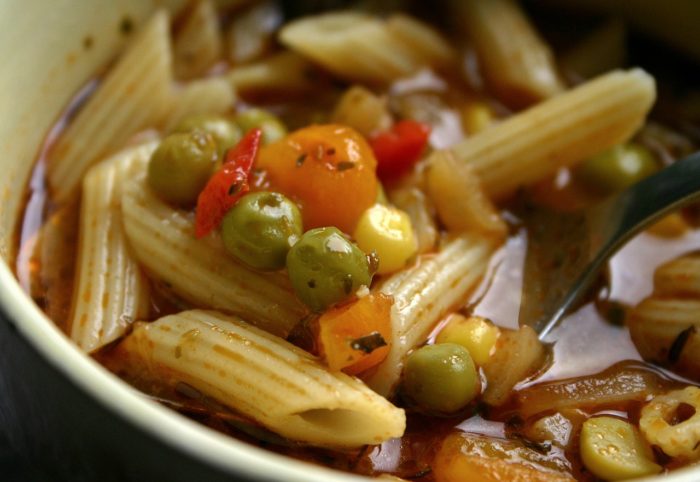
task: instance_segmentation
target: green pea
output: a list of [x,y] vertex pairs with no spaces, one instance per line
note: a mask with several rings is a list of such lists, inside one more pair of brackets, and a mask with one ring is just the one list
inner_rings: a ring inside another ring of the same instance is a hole
[[252,108],[235,115],[234,121],[239,126],[243,133],[247,132],[251,129],[257,127],[261,128],[262,132],[262,140],[263,144],[268,144],[281,139],[287,134],[287,130],[284,124],[274,115],[262,109]]
[[151,188],[161,197],[167,201],[182,206],[190,206],[195,203],[199,194],[206,184],[212,173],[217,161],[217,152],[215,140],[207,133],[198,130],[187,133],[175,133],[167,136],[153,153],[150,159],[148,167],[148,182]]
[[305,233],[297,244],[292,247],[287,256],[287,267],[292,285],[298,297],[314,311],[319,312],[351,296],[362,285],[370,286],[372,277],[366,255],[353,243],[348,240],[336,227],[327,227],[309,230]]
[[173,132],[187,133],[196,130],[201,130],[211,135],[217,143],[218,151],[220,158],[224,154],[226,150],[236,145],[240,140],[242,136],[241,128],[229,119],[223,116],[207,114],[200,114],[187,117],[178,123],[173,130]]
[[407,399],[420,409],[428,413],[447,414],[453,413],[463,408],[479,394],[480,386],[478,375],[473,361],[468,351],[460,345],[452,343],[432,344],[417,349],[407,358],[403,374],[402,390]]
[[222,221],[221,234],[225,247],[235,256],[249,266],[263,270],[272,270],[284,268],[288,251],[299,239],[303,233],[301,213],[293,202],[281,194],[272,192],[256,192],[244,196],[229,210]]
[[624,145],[619,145],[582,163],[576,172],[580,179],[592,188],[606,193],[610,193],[622,190],[631,185],[654,173],[660,168],[653,155],[645,147],[631,143]]

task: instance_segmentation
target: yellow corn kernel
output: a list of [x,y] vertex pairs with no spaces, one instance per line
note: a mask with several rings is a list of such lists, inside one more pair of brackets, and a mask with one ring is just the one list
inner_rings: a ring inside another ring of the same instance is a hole
[[477,365],[483,365],[489,360],[499,334],[499,329],[489,321],[481,317],[473,316],[468,318],[458,314],[452,314],[448,319],[447,323],[439,333],[436,338],[436,343],[456,343],[466,348]]
[[465,107],[461,109],[461,118],[464,128],[468,134],[473,135],[483,130],[491,125],[494,120],[493,110],[484,102],[477,101],[468,103]]
[[583,423],[580,439],[580,450],[583,463],[596,476],[609,481],[623,480],[655,474],[661,472],[661,467],[652,461],[652,454],[650,448],[645,444],[641,435],[635,427],[628,422],[612,417],[603,416],[589,419]]
[[409,216],[404,212],[398,209],[380,204],[376,204],[363,212],[354,233],[354,238],[361,249],[367,253],[374,251],[378,255],[379,261],[377,273],[384,274],[396,271],[404,267],[406,263],[417,251],[417,244]]

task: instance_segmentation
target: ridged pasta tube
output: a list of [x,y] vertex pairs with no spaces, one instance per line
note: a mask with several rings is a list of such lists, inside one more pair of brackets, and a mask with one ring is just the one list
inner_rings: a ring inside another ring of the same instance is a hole
[[700,380],[700,320],[697,315],[700,311],[700,255],[690,254],[665,263],[657,268],[654,275],[654,294],[645,299],[630,311],[626,321],[632,339],[639,352],[645,360],[652,361],[669,367],[676,372],[696,380]]
[[83,180],[76,276],[70,319],[70,337],[84,351],[91,352],[123,335],[133,321],[148,316],[150,305],[147,282],[131,252],[122,226],[121,199],[123,183],[133,175],[135,167],[149,157],[157,143],[152,142],[126,151],[91,168]]
[[341,78],[379,84],[385,84],[413,73],[425,66],[439,67],[448,64],[454,57],[453,49],[447,41],[424,23],[403,15],[395,15],[386,20],[362,13],[346,11],[328,13],[304,18],[289,23],[280,31],[279,38],[283,44],[322,66]]
[[632,339],[641,356],[646,360],[658,363],[670,367],[675,371],[696,380],[700,380],[700,320],[697,315],[700,311],[700,299],[661,298],[654,296],[644,300],[630,311],[626,321]]
[[688,296],[700,299],[700,256],[696,254],[684,256],[668,262],[658,267],[654,275],[654,293],[658,295],[667,296],[676,295],[680,297],[684,296]]
[[155,322],[136,325],[132,333],[119,346],[128,366],[140,376],[144,371],[169,384],[186,383],[208,396],[256,421],[274,432],[291,439],[319,446],[348,447],[379,443],[392,437],[401,437],[405,428],[405,413],[372,391],[358,379],[339,372],[331,372],[310,354],[280,338],[253,327],[237,318],[210,311],[192,310],[165,317]]
[[174,74],[177,79],[188,80],[203,75],[222,56],[223,46],[223,40],[219,25],[219,19],[214,4],[209,0],[199,0],[192,7],[183,23],[177,31],[173,40]]
[[465,302],[469,293],[478,283],[486,271],[489,260],[494,249],[493,244],[484,238],[471,235],[461,235],[450,240],[434,255],[427,255],[420,258],[414,266],[395,274],[380,286],[380,291],[394,297],[391,316],[392,334],[391,348],[387,357],[367,380],[368,385],[381,395],[389,396],[399,380],[406,354],[424,340],[427,334],[439,320],[451,310]]
[[172,55],[169,43],[169,16],[163,11],[158,11],[130,45],[65,131],[54,147],[48,166],[48,180],[56,201],[63,202],[78,190],[82,177],[90,166],[123,145],[133,134],[145,128],[160,124],[168,111],[171,97],[171,83]]
[[488,82],[502,99],[518,106],[527,105],[562,92],[565,88],[557,72],[553,55],[549,47],[539,35],[517,3],[512,0],[459,0],[454,2],[459,16],[476,48],[483,66]]
[[227,79],[219,77],[213,77],[200,80],[192,81],[176,89],[173,94],[172,107],[168,115],[164,127],[166,131],[170,129],[187,116],[199,114],[221,114],[232,108],[236,97],[233,88]]
[[571,166],[620,143],[627,141],[641,126],[655,99],[655,83],[653,77],[639,68],[626,71],[615,71],[592,80],[511,117],[455,145],[453,151],[459,161],[471,164],[482,181],[484,189],[492,199],[500,199],[512,193],[519,187],[533,183],[553,175],[561,167]]
[[301,92],[313,90],[316,85],[316,69],[305,59],[294,52],[284,51],[253,63],[234,67],[227,73],[228,80],[239,93],[289,92]]
[[213,308],[239,315],[259,327],[284,338],[306,314],[306,310],[293,294],[287,275],[279,272],[260,272],[247,268],[227,253],[220,238],[212,236],[202,239],[195,239],[193,219],[190,214],[173,208],[158,198],[150,189],[142,174],[126,186],[122,200],[124,227],[135,256],[152,276],[161,281],[175,293],[196,306]]

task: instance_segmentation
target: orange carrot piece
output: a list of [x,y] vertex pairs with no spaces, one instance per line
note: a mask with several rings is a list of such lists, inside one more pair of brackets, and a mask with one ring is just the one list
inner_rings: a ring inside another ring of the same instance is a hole
[[378,189],[376,170],[377,162],[369,145],[361,135],[349,127],[338,125],[315,125],[293,132],[283,139],[262,148],[257,159],[256,167],[266,172],[266,177],[269,182],[269,189],[280,192],[299,204],[303,215],[305,229],[318,227],[335,226],[347,233],[352,233],[361,214],[376,201]]
[[353,375],[360,373],[382,362],[388,353],[391,333],[391,307],[393,303],[392,297],[382,294],[370,294],[352,303],[333,308],[325,312],[318,320],[318,337],[320,350],[331,370],[341,370]]

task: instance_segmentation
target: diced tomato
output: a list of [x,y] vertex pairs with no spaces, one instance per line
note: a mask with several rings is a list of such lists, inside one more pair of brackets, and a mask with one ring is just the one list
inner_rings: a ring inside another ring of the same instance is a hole
[[248,179],[259,149],[262,132],[258,127],[249,131],[236,146],[227,151],[222,166],[210,179],[198,198],[196,210],[195,229],[196,238],[204,237],[219,226],[225,214],[249,189]]
[[395,178],[408,171],[419,159],[425,149],[430,133],[430,126],[413,120],[402,120],[393,125],[391,129],[376,134],[369,140],[377,161],[377,175],[384,180]]

